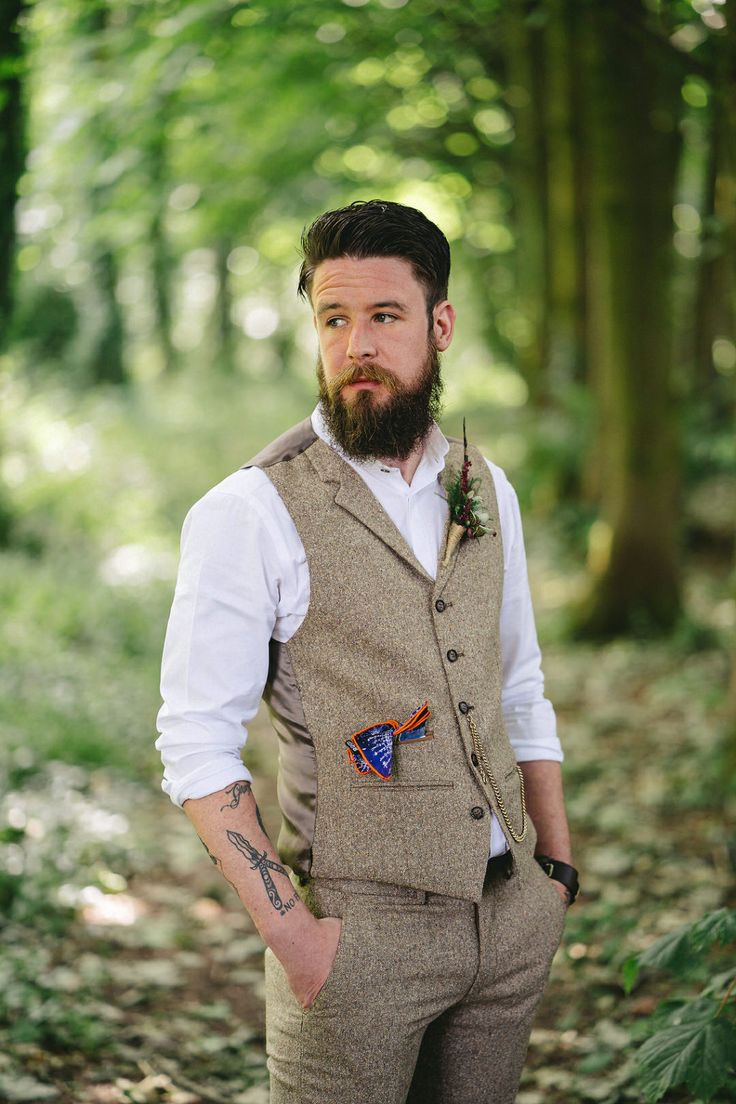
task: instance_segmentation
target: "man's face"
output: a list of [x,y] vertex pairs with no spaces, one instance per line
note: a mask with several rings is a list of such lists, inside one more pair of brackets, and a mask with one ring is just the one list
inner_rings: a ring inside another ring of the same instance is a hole
[[311,296],[320,349],[317,371],[325,416],[332,434],[347,453],[358,458],[406,459],[427,433],[438,411],[441,388],[438,352],[447,348],[452,338],[455,311],[447,301],[435,305],[429,322],[424,290],[407,261],[397,258],[370,258],[358,260],[346,257],[323,262],[315,269]]

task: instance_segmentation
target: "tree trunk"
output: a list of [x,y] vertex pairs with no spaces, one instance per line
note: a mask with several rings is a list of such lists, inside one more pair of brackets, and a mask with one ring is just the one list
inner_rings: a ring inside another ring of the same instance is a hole
[[96,291],[100,313],[100,320],[89,360],[89,365],[94,383],[111,383],[117,385],[127,383],[127,374],[123,355],[124,339],[124,329],[121,309],[116,297],[116,289],[118,277],[118,268],[116,259],[112,249],[103,246],[100,250],[95,262]]
[[695,316],[694,356],[697,383],[711,382],[714,375],[714,342],[719,338],[734,341],[736,337],[736,4],[730,0],[727,9],[727,31],[716,41],[717,61],[712,94],[712,122],[705,216],[706,230],[702,260],[700,264]]
[[151,258],[151,278],[152,282],[156,332],[161,353],[164,372],[170,373],[176,369],[178,361],[177,352],[172,339],[171,272],[171,261],[164,226],[164,206],[160,193],[156,193],[156,207],[150,224]]
[[21,94],[23,47],[18,21],[23,5],[22,0],[6,0],[2,5],[0,17],[0,292],[0,348],[5,344],[13,306],[15,227],[15,206],[17,195],[17,183],[23,169],[25,148],[24,141],[24,121]]
[[[116,295],[119,271],[115,244],[108,229],[101,232],[97,229],[103,221],[109,205],[109,190],[106,184],[92,184],[88,196],[90,225],[96,229],[89,243],[94,283],[90,290],[92,309],[95,315],[94,326],[86,366],[92,383],[125,384],[129,381],[125,359],[123,315]],[[110,47],[105,38],[110,16],[108,0],[88,0],[75,11],[75,32],[86,41],[90,51],[89,76],[101,82],[109,64]],[[86,132],[92,154],[101,164],[115,152],[115,136],[99,103],[89,117]]]
[[[723,44],[716,90],[724,120],[723,139],[715,192],[716,197],[715,210],[722,228],[726,269],[724,283],[724,293],[728,301],[732,324],[736,307],[736,86],[733,77],[736,60],[736,0],[727,0],[725,11],[727,22],[727,38]],[[732,639],[732,657],[724,757],[725,777],[731,780],[731,793],[736,792],[736,684],[736,639]],[[734,562],[732,578],[732,597],[736,602],[736,562]],[[736,323],[726,332],[733,341],[736,333]]]
[[215,257],[216,291],[213,314],[213,322],[215,353],[214,362],[223,373],[232,374],[235,368],[234,359],[235,329],[232,322],[232,297],[230,289],[230,275],[227,265],[227,259],[233,247],[232,239],[221,238],[217,243]]
[[544,66],[543,27],[529,22],[532,5],[526,0],[509,0],[502,12],[502,26],[507,80],[514,117],[516,136],[511,152],[509,172],[513,196],[513,216],[516,235],[516,279],[518,308],[531,325],[532,340],[517,352],[517,363],[529,387],[531,403],[538,405],[544,401],[547,389],[545,374],[548,356],[547,224],[543,70]]
[[581,230],[579,217],[580,205],[575,157],[577,132],[573,84],[576,62],[574,55],[574,35],[579,6],[567,0],[550,0],[548,6],[549,18],[545,32],[545,126],[547,141],[547,270],[549,313],[549,339],[548,388],[553,395],[567,383],[581,376],[585,353],[578,319],[583,315],[583,274],[581,270],[581,252],[578,245]]
[[[0,350],[7,344],[14,299],[15,207],[17,196],[17,183],[23,169],[25,149],[24,120],[21,93],[23,47],[18,21],[23,5],[22,0],[5,0],[0,17]],[[0,483],[0,548],[10,543],[13,518],[13,510],[5,487]],[[4,444],[0,438],[0,456]]]
[[171,373],[178,365],[178,355],[172,339],[171,258],[166,229],[166,182],[167,174],[166,127],[171,115],[171,102],[170,95],[155,97],[152,106],[158,122],[155,132],[147,148],[147,157],[152,207],[152,213],[149,231],[151,248],[151,275],[156,334],[161,354],[164,372]]
[[681,101],[679,64],[663,50],[654,50],[643,27],[644,9],[638,0],[622,0],[614,7],[595,5],[586,19],[584,69],[587,90],[587,150],[590,160],[590,185],[587,208],[588,282],[591,346],[589,352],[599,404],[599,442],[604,528],[610,536],[608,554],[599,561],[599,572],[579,626],[584,633],[600,636],[627,633],[669,630],[680,613],[680,593],[677,557],[679,460],[671,387],[672,351],[670,295],[673,264],[671,213],[679,154],[678,119]]

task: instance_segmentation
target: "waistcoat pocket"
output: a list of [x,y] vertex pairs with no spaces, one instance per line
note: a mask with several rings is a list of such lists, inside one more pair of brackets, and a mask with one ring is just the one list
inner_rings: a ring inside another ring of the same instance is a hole
[[356,777],[351,783],[351,788],[385,791],[398,790],[417,790],[452,789],[456,784],[452,781],[404,782],[392,780],[384,780],[377,778],[368,778],[364,779]]

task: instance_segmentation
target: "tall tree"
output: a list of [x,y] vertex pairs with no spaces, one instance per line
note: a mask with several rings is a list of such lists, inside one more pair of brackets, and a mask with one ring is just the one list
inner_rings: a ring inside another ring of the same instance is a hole
[[22,76],[24,64],[23,42],[20,31],[19,20],[23,7],[23,0],[4,0],[0,6],[0,346],[7,331],[12,311],[15,237],[15,206],[18,179],[22,173],[25,153],[22,96]]
[[639,0],[622,0],[614,6],[593,3],[585,21],[583,65],[587,90],[586,156],[591,160],[587,201],[588,291],[591,348],[589,353],[599,404],[599,450],[604,519],[610,531],[610,549],[581,625],[593,634],[671,628],[680,610],[677,500],[679,464],[672,389],[671,293],[673,264],[672,211],[680,149],[679,124],[683,70],[679,59],[650,33],[648,14]]
[[166,202],[168,195],[166,144],[166,124],[170,117],[169,100],[167,96],[158,106],[157,125],[150,135],[146,152],[146,157],[150,181],[150,200],[151,212],[149,230],[151,254],[151,278],[156,331],[160,348],[164,371],[170,372],[177,367],[177,353],[172,337],[173,316],[171,291],[172,277],[172,261],[166,226]]
[[228,259],[233,248],[233,242],[231,237],[223,235],[216,243],[215,258],[215,273],[216,287],[214,300],[213,329],[214,361],[221,371],[229,374],[235,370],[234,351],[236,332],[232,319],[232,306],[231,279],[228,267]]
[[545,11],[530,12],[528,0],[509,0],[503,19],[507,77],[514,114],[516,137],[509,165],[510,186],[514,201],[516,284],[519,306],[530,326],[531,340],[518,352],[518,361],[534,402],[540,402],[546,390],[545,371],[549,354],[549,312],[547,250],[549,223],[547,184],[548,159],[544,117],[545,87],[544,29],[548,20]]
[[[14,301],[15,208],[18,181],[23,169],[25,151],[24,140],[24,116],[22,102],[23,45],[18,21],[23,7],[23,0],[4,0],[0,7],[0,350],[6,342]],[[4,487],[0,484],[0,547],[9,541],[12,524],[12,509]]]
[[706,227],[703,253],[700,262],[695,315],[694,357],[698,382],[707,382],[713,378],[713,345],[719,338],[733,341],[736,334],[736,2],[729,0],[725,7],[726,25],[715,45],[711,75],[709,155],[703,221]]
[[94,78],[92,106],[87,109],[85,136],[90,162],[91,179],[86,181],[85,198],[86,213],[92,227],[102,226],[91,232],[89,244],[92,279],[88,294],[95,306],[96,326],[90,342],[87,366],[93,383],[127,383],[127,367],[125,358],[124,321],[117,293],[120,266],[109,211],[112,188],[108,176],[110,163],[117,153],[117,135],[110,122],[110,112],[105,110],[99,95],[100,89],[109,72],[114,53],[114,35],[110,24],[111,10],[108,0],[87,0],[74,11],[74,30],[81,38],[86,62]]
[[585,375],[585,286],[582,178],[578,168],[582,153],[577,56],[581,8],[577,0],[548,0],[545,33],[545,68],[544,127],[546,148],[547,214],[545,241],[546,247],[548,360],[545,373],[547,390],[553,394],[561,385]]

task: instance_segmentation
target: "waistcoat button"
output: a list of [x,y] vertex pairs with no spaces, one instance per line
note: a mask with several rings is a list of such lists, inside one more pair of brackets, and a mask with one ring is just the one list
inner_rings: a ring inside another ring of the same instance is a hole
[[479,760],[476,754],[472,752],[471,757],[471,762],[474,767],[478,767]]
[[455,662],[458,658],[458,654],[456,650],[450,649],[447,653],[447,659],[451,662]]
[[474,819],[479,820],[483,818],[485,814],[483,808],[479,806],[475,806],[470,809],[471,815]]
[[459,711],[463,714],[469,713],[470,707],[466,701],[462,701],[458,703],[458,707]]
[[446,603],[441,599],[437,599],[435,603],[435,607],[438,612],[444,612],[446,608]]

